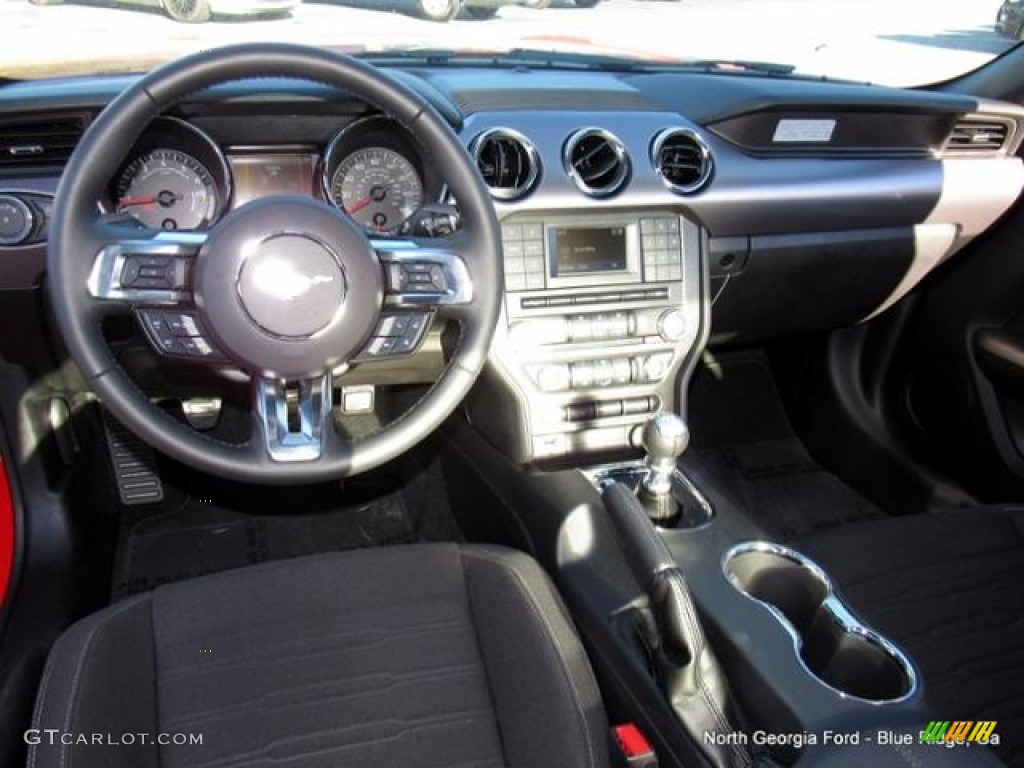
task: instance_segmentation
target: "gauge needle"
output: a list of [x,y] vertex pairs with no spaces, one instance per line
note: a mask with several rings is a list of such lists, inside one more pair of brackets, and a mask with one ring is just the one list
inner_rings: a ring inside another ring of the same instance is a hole
[[366,197],[357,202],[351,206],[347,209],[349,214],[354,214],[370,205],[373,201],[371,197]]
[[130,197],[122,198],[117,202],[117,207],[120,208],[143,205],[141,206],[151,206],[155,204],[156,198],[152,196],[141,196],[137,197]]

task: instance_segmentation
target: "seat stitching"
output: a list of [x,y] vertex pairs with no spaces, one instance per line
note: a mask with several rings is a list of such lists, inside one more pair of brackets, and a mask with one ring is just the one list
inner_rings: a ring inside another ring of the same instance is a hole
[[536,603],[535,596],[523,580],[518,571],[499,560],[489,558],[469,552],[463,551],[464,557],[474,558],[497,566],[513,577],[513,582],[525,599],[528,606],[547,631],[546,636],[554,650],[563,672],[571,690],[574,708],[583,730],[587,749],[589,765],[593,767],[597,765],[596,757],[594,751],[594,742],[582,703],[582,698],[561,647],[555,639],[556,635],[547,618]]
[[483,655],[482,646],[473,609],[473,602],[469,592],[468,580],[465,567],[465,558],[460,556],[459,562],[462,579],[463,592],[467,607],[470,614],[473,632],[484,678],[487,684],[488,694],[491,701],[492,711],[495,721],[495,727],[502,756],[503,763],[507,766],[509,762],[501,728],[498,718],[498,711],[492,684]]
[[[46,696],[46,691],[50,681],[55,663],[55,654],[48,661],[45,667],[33,713],[32,721],[34,726],[39,726]],[[34,744],[30,746],[28,764],[29,768],[36,768],[36,754],[38,749],[38,745]]]
[[[279,663],[289,663],[297,659],[308,660],[327,655],[343,655],[357,651],[377,648],[393,640],[431,633],[439,634],[443,631],[463,629],[458,620],[454,620],[407,626],[390,629],[374,629],[361,632],[342,630],[310,640],[280,645],[277,650],[256,650],[246,653],[235,653],[230,660],[207,663],[200,670],[190,665],[176,665],[162,678],[162,682],[168,682],[183,678],[206,675],[211,672],[221,672],[259,662],[271,665]],[[226,633],[222,636],[230,639],[243,636],[244,632],[240,630],[232,633]],[[340,643],[341,638],[358,641],[346,645]],[[304,650],[291,651],[291,647]],[[266,622],[273,625],[277,622]],[[318,644],[324,647],[315,648]]]
[[274,762],[278,759],[271,755],[275,749],[284,745],[288,752],[287,759],[347,751],[364,747],[368,744],[393,741],[410,732],[422,732],[464,722],[473,723],[485,716],[494,714],[490,708],[455,710],[427,716],[407,719],[390,719],[377,722],[402,723],[401,731],[383,738],[378,737],[320,748],[308,749],[300,754],[295,751],[304,742],[329,735],[347,733],[366,727],[364,723],[359,723],[289,734],[269,741],[258,748],[191,763],[189,768],[206,768],[236,766],[240,768],[250,766],[257,762]]
[[249,710],[270,711],[296,706],[310,706],[331,701],[355,699],[379,694],[383,691],[406,686],[410,683],[434,682],[469,676],[478,670],[475,665],[462,665],[421,671],[416,673],[394,676],[384,686],[352,693],[349,689],[308,697],[304,701],[267,704],[268,700],[288,692],[303,691],[316,688],[321,689],[381,676],[378,673],[334,678],[327,682],[322,681],[292,686],[275,686],[271,692],[256,695],[242,702],[216,706],[190,712],[186,715],[169,720],[167,724],[177,727],[222,718],[228,713],[237,713]]
[[[694,665],[695,675],[701,694],[715,719],[721,732],[726,733],[735,731],[724,712],[711,692],[701,667],[701,656],[708,650],[706,638],[698,619],[692,602],[683,591],[680,582],[682,574],[677,571],[677,578],[668,577],[669,586],[675,593],[678,601],[686,613],[696,639],[699,643],[700,648],[694,650],[692,662]],[[742,765],[747,766],[751,764],[749,753],[738,744],[732,744],[729,749]]]
[[[69,694],[69,706],[63,724],[64,732],[70,732],[71,724],[76,707],[77,690],[81,679],[81,675],[90,652],[94,638],[101,628],[107,626],[108,622],[135,606],[138,602],[126,603],[113,610],[100,621],[96,622],[86,637],[76,667]],[[70,753],[70,749],[65,750],[62,745],[60,753],[59,765],[64,768],[66,756]],[[66,765],[70,768],[72,760],[68,759]]]

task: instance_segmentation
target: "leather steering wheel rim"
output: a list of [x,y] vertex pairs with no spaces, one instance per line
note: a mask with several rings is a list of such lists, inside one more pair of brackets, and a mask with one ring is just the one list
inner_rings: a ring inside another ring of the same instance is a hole
[[[483,368],[499,313],[503,288],[499,228],[490,197],[470,157],[449,125],[418,95],[380,71],[346,55],[303,46],[284,44],[245,44],[192,55],[151,71],[113,100],[86,131],[65,168],[56,196],[47,255],[48,283],[57,324],[71,357],[106,408],[148,444],[176,459],[211,474],[247,482],[295,484],[352,476],[386,463],[428,435],[448,417],[466,395]],[[253,434],[245,444],[229,444],[195,431],[154,405],[118,364],[100,328],[111,307],[90,290],[99,252],[131,235],[97,213],[96,204],[125,155],[152,119],[195,92],[227,82],[263,77],[280,77],[312,81],[339,88],[366,102],[403,125],[445,171],[446,180],[460,207],[461,231],[443,239],[443,248],[462,257],[473,298],[460,306],[441,308],[443,315],[460,323],[460,337],[438,381],[402,416],[369,437],[349,441],[338,436],[329,415],[320,455],[313,460],[283,461],[273,458],[261,443],[263,424],[253,408]]]

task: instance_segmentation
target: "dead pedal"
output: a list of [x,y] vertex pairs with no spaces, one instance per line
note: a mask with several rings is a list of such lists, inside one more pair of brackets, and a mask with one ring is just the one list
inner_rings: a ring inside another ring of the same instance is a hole
[[109,454],[114,470],[121,503],[128,506],[157,503],[163,500],[164,492],[161,479],[156,469],[156,460],[153,450],[104,409],[103,420]]

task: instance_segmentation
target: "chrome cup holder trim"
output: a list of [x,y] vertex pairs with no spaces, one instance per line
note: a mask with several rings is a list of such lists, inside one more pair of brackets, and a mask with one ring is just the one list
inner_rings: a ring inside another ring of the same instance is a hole
[[[783,545],[765,541],[754,541],[739,544],[729,549],[722,557],[721,566],[724,574],[731,584],[746,598],[766,608],[787,632],[792,640],[797,662],[815,680],[841,697],[880,706],[901,703],[911,698],[918,691],[920,678],[914,663],[898,646],[856,616],[838,595],[831,579],[825,570],[806,555]],[[759,554],[772,555],[788,561],[805,570],[821,587],[824,595],[815,612],[824,610],[830,619],[843,633],[857,637],[890,657],[901,670],[906,680],[906,691],[896,697],[882,698],[869,698],[845,691],[829,683],[810,667],[804,659],[804,637],[786,614],[777,606],[751,594],[729,566],[735,559],[746,554]]]

